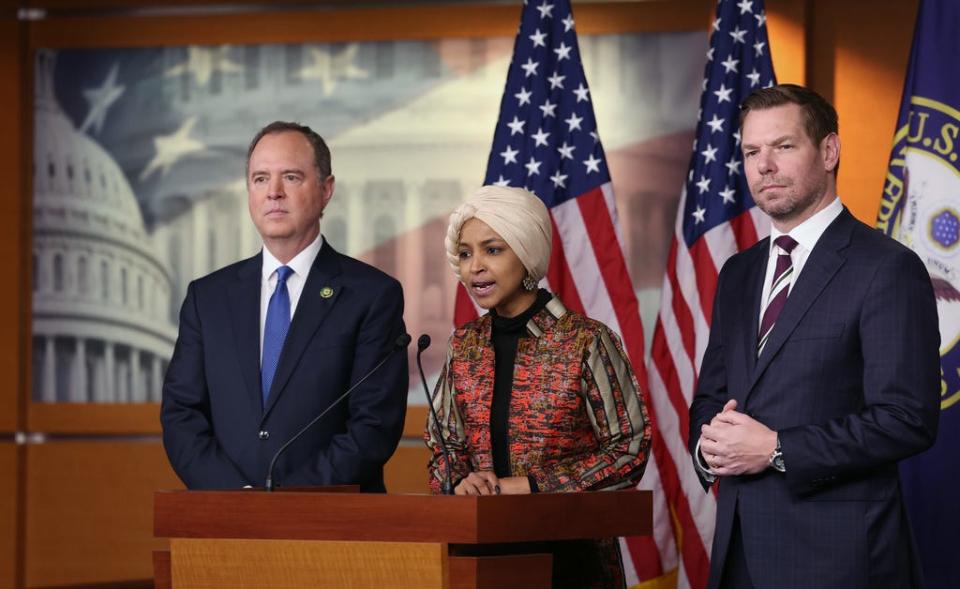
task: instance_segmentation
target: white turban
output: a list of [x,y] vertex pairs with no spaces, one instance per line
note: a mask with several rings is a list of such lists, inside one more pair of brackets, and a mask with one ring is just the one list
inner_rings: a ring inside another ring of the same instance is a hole
[[533,280],[539,281],[546,273],[551,254],[552,238],[552,224],[547,208],[537,196],[525,189],[496,186],[483,186],[453,212],[450,217],[445,243],[448,261],[458,278],[462,280],[458,250],[461,230],[464,223],[473,218],[481,220],[503,238],[517,256]]

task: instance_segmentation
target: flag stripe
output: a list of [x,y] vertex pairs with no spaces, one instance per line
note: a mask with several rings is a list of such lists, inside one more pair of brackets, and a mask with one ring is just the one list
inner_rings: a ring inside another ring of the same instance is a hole
[[587,231],[586,224],[578,205],[579,198],[556,206],[551,210],[560,233],[563,250],[572,274],[575,278],[576,287],[582,301],[586,315],[603,322],[620,334],[620,327],[602,275],[600,263]]
[[[681,519],[681,524],[686,525],[681,557],[686,560],[691,556],[698,562],[708,554],[712,538],[716,505],[716,496],[712,493],[705,492],[693,468],[690,456],[679,432],[683,427],[679,421],[682,414],[671,411],[671,407],[655,400],[654,405],[665,452],[658,454],[658,459],[668,460],[663,455],[669,456],[669,462],[672,466],[674,483],[664,485],[671,492],[671,497],[676,503],[676,509]],[[663,375],[658,368],[650,372],[651,394],[656,397],[680,393],[663,380]],[[687,572],[692,579],[699,575],[695,572]]]
[[618,322],[623,329],[620,333],[631,359],[638,381],[646,382],[643,352],[643,334],[637,302],[626,266],[621,244],[616,237],[616,233],[602,188],[581,196],[577,201],[585,222],[585,228],[595,250],[607,252],[601,268],[602,276],[612,303]]
[[555,218],[551,214],[552,231],[553,229],[551,259],[548,267],[547,278],[550,285],[554,292],[560,296],[567,308],[584,314],[584,307],[574,281],[574,277],[567,262],[559,230]]

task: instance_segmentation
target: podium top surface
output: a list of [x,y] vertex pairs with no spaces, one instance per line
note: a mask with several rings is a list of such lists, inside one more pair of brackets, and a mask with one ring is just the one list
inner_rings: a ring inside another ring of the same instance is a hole
[[243,538],[366,541],[431,542],[462,544],[484,544],[624,536],[649,535],[652,528],[652,497],[650,491],[617,491],[499,496],[449,496],[306,492],[245,491],[159,491],[155,493],[154,532],[157,537],[188,538]]

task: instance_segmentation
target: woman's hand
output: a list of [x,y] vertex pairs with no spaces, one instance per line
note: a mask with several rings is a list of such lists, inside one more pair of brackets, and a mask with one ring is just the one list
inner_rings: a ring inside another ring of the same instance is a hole
[[528,477],[507,477],[500,479],[491,471],[481,471],[479,472],[472,472],[458,484],[454,491],[456,495],[527,494],[531,492]]
[[492,471],[481,471],[479,472],[471,472],[457,485],[454,491],[456,495],[492,495],[501,493],[500,481]]
[[529,480],[526,476],[505,477],[499,480],[502,495],[503,494],[507,495],[530,494],[531,492],[530,484]]

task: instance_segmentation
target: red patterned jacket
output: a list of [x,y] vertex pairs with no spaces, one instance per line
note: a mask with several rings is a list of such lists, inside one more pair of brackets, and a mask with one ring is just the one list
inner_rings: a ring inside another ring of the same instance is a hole
[[[632,487],[643,474],[650,446],[651,428],[637,381],[618,337],[606,325],[566,309],[556,296],[526,324],[530,337],[521,337],[517,349],[508,424],[510,464],[513,476],[532,475],[541,492],[575,491]],[[451,456],[454,484],[472,471],[493,470],[490,431],[491,405],[494,387],[494,351],[491,341],[491,317],[487,314],[455,331],[448,346],[448,356],[434,395],[434,404]],[[425,440],[434,453],[429,464],[430,487],[438,494],[445,466],[434,423],[428,423]]]

